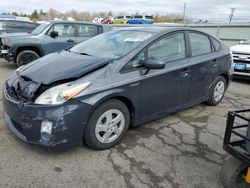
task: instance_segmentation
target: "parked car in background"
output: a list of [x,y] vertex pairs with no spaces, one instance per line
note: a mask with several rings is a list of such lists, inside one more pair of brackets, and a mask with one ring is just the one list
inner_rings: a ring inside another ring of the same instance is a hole
[[37,23],[32,22],[28,21],[15,20],[1,19],[0,20],[0,35],[6,33],[18,33],[25,32],[29,33],[33,31],[35,28],[39,26],[39,24]]
[[132,18],[128,20],[127,24],[153,24],[154,20],[153,22],[153,16],[141,15],[136,15],[132,16]]
[[104,18],[101,22],[101,24],[111,24],[113,19],[112,17],[108,17]]
[[130,20],[131,18],[131,16],[128,16],[123,15],[119,16],[114,17],[113,21],[112,19],[112,24],[127,24],[129,18]]
[[232,55],[233,53],[233,58],[234,76],[243,77],[249,78],[250,80],[250,40],[246,40],[241,42],[237,45],[231,47]]
[[220,103],[230,81],[231,54],[229,48],[212,36],[196,30],[185,28],[166,28],[143,27],[139,28],[124,28],[112,31],[99,35],[79,44],[68,50],[50,54],[18,69],[5,83],[3,87],[4,92],[2,97],[4,117],[10,130],[18,137],[25,142],[50,147],[71,147],[85,143],[90,147],[96,149],[107,149],[119,143],[125,135],[129,126],[136,126],[155,119],[206,101],[210,105],[216,105]]
[[99,17],[95,17],[92,22],[98,24],[100,24],[104,18]]
[[9,35],[0,36],[1,43],[0,50],[0,57],[1,57],[8,61],[12,61],[19,66],[30,63],[32,61],[50,53],[71,47],[94,36],[107,31],[111,29],[109,26],[90,23],[86,22],[66,21],[49,21],[42,24],[38,27],[30,34],[26,33],[13,35]]

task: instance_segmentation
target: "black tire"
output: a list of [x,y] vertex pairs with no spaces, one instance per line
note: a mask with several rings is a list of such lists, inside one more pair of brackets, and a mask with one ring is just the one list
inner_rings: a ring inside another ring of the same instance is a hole
[[248,185],[244,180],[244,176],[246,175],[247,166],[245,165],[237,159],[232,156],[228,156],[230,157],[226,158],[225,162],[222,167],[220,174],[221,181],[224,187],[227,188],[248,188],[250,187],[249,183]]
[[22,51],[17,55],[16,62],[18,66],[19,67],[23,65],[25,65],[39,58],[40,56],[35,52],[31,50],[24,50]]
[[[112,147],[119,143],[124,137],[126,133],[130,123],[130,115],[129,111],[127,107],[124,103],[120,101],[115,99],[111,99],[111,100],[105,102],[100,105],[92,114],[85,128],[83,137],[84,141],[90,148],[100,150],[107,149]],[[101,116],[103,114],[109,110],[111,110],[112,109],[116,109],[120,111],[123,115],[125,120],[124,127],[122,131],[118,137],[113,142],[109,143],[102,143],[98,140],[95,132],[96,126],[98,120]]]
[[[227,84],[225,78],[222,76],[218,76],[214,81],[209,91],[209,99],[205,102],[209,105],[214,106],[219,104],[223,98],[227,87]],[[215,97],[215,90],[218,83],[222,83],[223,81],[224,87],[224,92],[223,90],[222,97],[218,100],[216,102]]]

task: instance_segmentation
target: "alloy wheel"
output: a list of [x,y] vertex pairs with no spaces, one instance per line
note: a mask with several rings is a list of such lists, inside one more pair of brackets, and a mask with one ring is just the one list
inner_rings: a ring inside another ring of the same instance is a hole
[[124,115],[120,110],[114,109],[110,109],[102,114],[97,121],[95,128],[95,135],[98,141],[102,143],[110,143],[116,140],[121,134],[122,133],[125,126],[125,119]]

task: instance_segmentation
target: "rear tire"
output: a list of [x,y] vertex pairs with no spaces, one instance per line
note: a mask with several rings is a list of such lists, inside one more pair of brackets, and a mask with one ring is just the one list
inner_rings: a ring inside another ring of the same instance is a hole
[[222,167],[220,175],[222,184],[223,184],[225,188],[246,188],[250,186],[245,182],[244,177],[246,174],[247,166],[245,165],[237,159],[232,156],[228,156],[230,157],[226,158],[225,162]]
[[24,50],[22,51],[17,55],[16,62],[18,66],[19,67],[23,65],[25,65],[32,62],[33,61],[41,57],[35,52],[31,50]]
[[85,128],[84,133],[84,142],[91,148],[99,150],[103,149],[107,149],[112,147],[119,143],[124,137],[129,126],[130,122],[130,115],[129,111],[127,107],[124,103],[116,99],[112,99],[108,101],[101,104],[92,114]]
[[218,76],[213,83],[209,91],[209,98],[207,102],[207,104],[208,104],[212,106],[218,105],[220,103],[224,96],[226,90],[227,84],[225,78],[222,76]]

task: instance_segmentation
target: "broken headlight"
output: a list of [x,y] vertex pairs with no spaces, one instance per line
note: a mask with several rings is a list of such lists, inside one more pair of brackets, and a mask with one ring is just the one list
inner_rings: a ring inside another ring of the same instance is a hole
[[10,39],[8,37],[4,37],[3,39],[2,37],[2,44],[8,46],[10,43]]
[[86,89],[91,83],[89,82],[87,82],[79,84],[74,84],[76,85],[69,83],[67,83],[56,86],[49,89],[44,92],[36,99],[35,104],[50,104],[54,105],[57,104],[61,104],[71,99],[82,91]]

